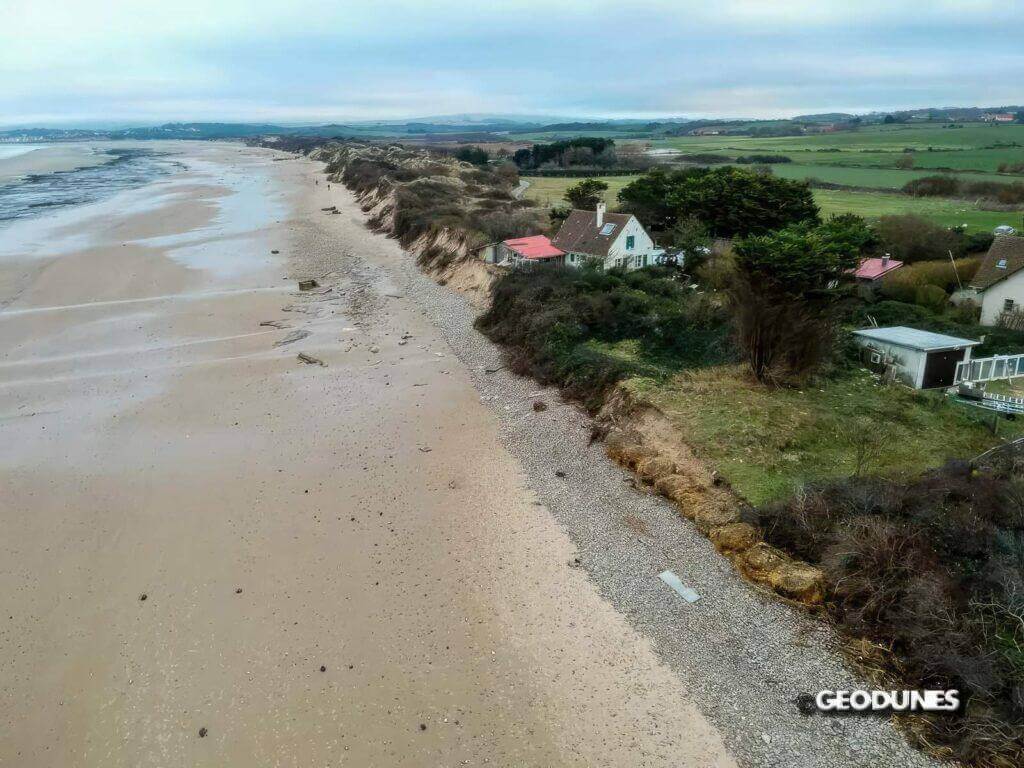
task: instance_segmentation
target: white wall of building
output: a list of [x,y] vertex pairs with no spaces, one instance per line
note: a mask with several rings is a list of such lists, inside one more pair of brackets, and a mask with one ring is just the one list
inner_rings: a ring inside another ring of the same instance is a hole
[[[655,248],[653,240],[635,217],[631,217],[610,247],[604,265],[605,269],[610,269],[616,266],[624,266],[630,270],[652,265],[651,253]],[[632,248],[627,247],[629,243],[629,238],[633,238]],[[643,257],[647,257],[646,263]]]
[[982,325],[995,325],[999,317],[1006,307],[1006,300],[1012,301],[1014,309],[1024,310],[1024,270],[1021,270],[983,291],[980,296],[982,308],[981,321]]

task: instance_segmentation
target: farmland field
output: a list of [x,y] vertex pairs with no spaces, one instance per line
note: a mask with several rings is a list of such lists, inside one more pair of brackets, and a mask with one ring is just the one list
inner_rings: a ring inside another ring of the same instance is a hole
[[[1021,227],[1023,211],[1002,212],[982,210],[975,202],[935,198],[913,198],[897,193],[909,180],[946,172],[969,181],[1024,182],[1024,174],[999,173],[998,168],[1003,163],[1024,163],[1024,125],[994,125],[968,124],[954,129],[934,124],[869,126],[856,131],[782,137],[714,136],[691,136],[638,140],[645,148],[656,151],[665,161],[672,161],[666,150],[686,154],[714,154],[729,157],[771,154],[788,156],[792,162],[771,165],[774,173],[780,177],[799,180],[808,179],[852,188],[848,190],[815,189],[815,198],[824,214],[853,212],[868,218],[901,213],[915,213],[945,226],[966,224],[970,231],[990,230],[1003,223]],[[526,196],[545,205],[561,204],[565,189],[579,180],[571,178],[533,178]],[[604,198],[614,207],[618,191],[634,177],[603,177],[610,187]],[[913,159],[913,169],[896,167],[909,161]],[[632,141],[620,138],[619,144]]]
[[[857,191],[814,189],[814,198],[824,215],[852,212],[869,219],[887,215],[913,213],[945,226],[957,226],[966,224],[968,232],[990,231],[1001,223],[1021,227],[1023,211],[1002,212],[981,210],[975,203],[938,198],[916,198],[885,190],[873,191]],[[527,178],[530,184],[525,196],[546,206],[564,205],[563,195],[567,188],[581,180],[577,178]],[[598,177],[610,185],[604,196],[610,207],[616,207],[618,190],[638,177],[634,176]],[[775,166],[779,169],[787,166]]]
[[[530,185],[524,196],[546,206],[566,205],[563,196],[567,189],[583,179],[577,178],[553,177],[523,177]],[[609,188],[604,197],[610,208],[615,206],[618,192],[626,185],[637,178],[637,176],[610,176],[596,178],[608,184]]]

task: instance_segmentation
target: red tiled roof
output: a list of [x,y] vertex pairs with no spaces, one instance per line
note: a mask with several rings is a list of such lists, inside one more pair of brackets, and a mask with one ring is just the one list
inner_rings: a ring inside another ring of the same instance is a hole
[[893,259],[889,259],[887,264],[883,264],[883,258],[868,258],[861,261],[859,266],[854,273],[855,277],[859,279],[875,280],[890,272],[903,266],[903,262]]
[[548,237],[541,235],[505,240],[503,244],[527,259],[544,259],[553,258],[565,255],[563,251],[554,246]]

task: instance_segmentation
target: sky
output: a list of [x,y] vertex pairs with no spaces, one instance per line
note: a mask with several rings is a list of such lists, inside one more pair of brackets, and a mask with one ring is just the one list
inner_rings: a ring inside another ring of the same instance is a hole
[[992,106],[1024,103],[1024,0],[706,0],[587,0],[367,0],[102,0],[0,0],[0,125],[147,124],[170,121],[255,121],[294,123],[411,118],[461,113],[591,117],[784,117],[817,112],[862,112],[933,106]]

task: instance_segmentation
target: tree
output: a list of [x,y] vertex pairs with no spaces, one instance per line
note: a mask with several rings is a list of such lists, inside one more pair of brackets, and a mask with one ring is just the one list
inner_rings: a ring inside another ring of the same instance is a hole
[[564,195],[564,199],[570,203],[573,208],[585,210],[594,210],[602,199],[602,195],[608,188],[607,183],[593,178],[587,178],[568,188]]
[[456,151],[455,156],[458,159],[476,165],[487,165],[489,161],[489,154],[484,150],[475,146],[465,146]]
[[794,225],[772,233],[739,239],[733,244],[737,269],[729,290],[739,344],[756,379],[764,384],[799,383],[815,372],[831,351],[835,334],[835,309],[841,294],[838,287],[860,258],[865,241],[856,222],[846,216],[818,225],[807,223]]
[[693,217],[703,221],[712,234],[719,237],[731,237],[761,234],[797,223],[818,221],[818,210],[807,182],[787,180],[730,166],[708,169],[687,177],[669,193],[668,202],[677,217]]
[[678,222],[670,234],[670,243],[684,254],[684,264],[688,273],[693,274],[705,260],[711,245],[711,239],[705,226],[702,222],[694,218],[687,218]]
[[1015,118],[1017,123],[1024,124],[1024,110],[1022,110],[1017,112]]

